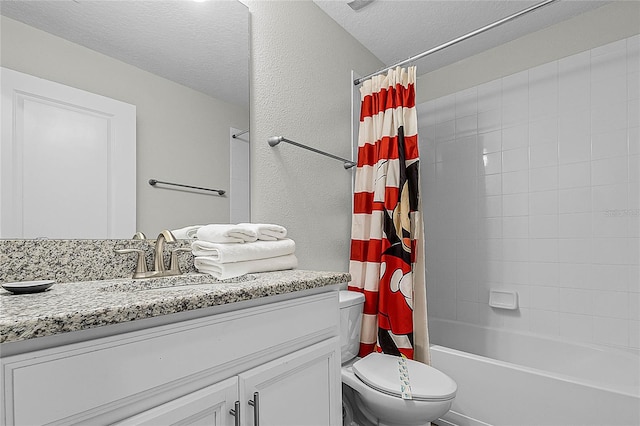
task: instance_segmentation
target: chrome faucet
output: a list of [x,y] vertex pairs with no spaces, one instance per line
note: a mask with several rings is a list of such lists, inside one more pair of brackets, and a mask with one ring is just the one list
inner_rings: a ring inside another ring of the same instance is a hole
[[168,230],[163,230],[158,236],[155,243],[155,252],[154,269],[159,275],[163,275],[166,271],[164,261],[164,249],[166,243],[175,243],[176,240],[173,234]]
[[133,279],[140,279],[156,277],[180,275],[181,273],[178,260],[178,253],[183,252],[191,251],[191,248],[179,248],[172,250],[171,255],[169,269],[166,269],[164,261],[164,250],[167,243],[174,243],[177,241],[174,235],[168,230],[163,230],[158,236],[155,242],[154,263],[154,271],[147,270],[144,250],[136,249],[115,249],[115,252],[120,254],[131,253],[137,253],[138,257],[136,269],[133,275]]

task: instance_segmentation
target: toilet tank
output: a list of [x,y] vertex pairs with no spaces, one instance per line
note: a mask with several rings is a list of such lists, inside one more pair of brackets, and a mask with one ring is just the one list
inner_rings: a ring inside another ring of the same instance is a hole
[[359,345],[362,317],[362,312],[365,299],[364,294],[350,291],[339,291],[339,298],[340,321],[341,333],[341,362],[344,363],[356,357],[359,351]]

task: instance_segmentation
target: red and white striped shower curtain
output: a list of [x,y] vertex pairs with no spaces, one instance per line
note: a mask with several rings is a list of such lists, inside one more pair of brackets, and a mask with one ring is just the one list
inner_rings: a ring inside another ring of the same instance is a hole
[[375,351],[406,357],[429,363],[425,283],[423,230],[419,192],[419,164],[417,122],[415,103],[415,66],[407,69],[397,68],[363,82],[360,89],[362,101],[358,141],[358,155],[354,199],[354,211],[352,223],[350,270],[353,279],[349,284],[349,290],[365,293],[365,303],[359,356],[364,356]]

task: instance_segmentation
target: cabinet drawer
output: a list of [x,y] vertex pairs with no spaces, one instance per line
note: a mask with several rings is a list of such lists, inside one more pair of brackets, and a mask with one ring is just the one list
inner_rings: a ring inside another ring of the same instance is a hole
[[[212,384],[264,362],[338,334],[339,326],[337,293],[331,292],[241,310],[125,334],[4,358],[2,361],[6,424],[41,424],[55,421],[68,424],[93,418],[107,412],[128,412],[123,407],[136,403],[139,412],[145,409],[143,401],[149,399],[149,395],[164,394],[173,387],[185,390],[184,394],[203,387],[203,376]],[[189,390],[188,383],[197,381],[199,386]],[[155,401],[156,405],[165,401]]]

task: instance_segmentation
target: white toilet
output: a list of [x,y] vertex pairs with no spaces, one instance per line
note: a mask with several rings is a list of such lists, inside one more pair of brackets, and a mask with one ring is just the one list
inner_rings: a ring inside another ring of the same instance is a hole
[[348,291],[340,291],[342,381],[343,385],[343,426],[398,426],[402,425],[421,426],[436,420],[449,410],[457,391],[457,385],[452,379],[436,369],[425,364],[410,360],[405,360],[408,370],[412,399],[402,399],[400,387],[399,357],[376,353],[370,354],[363,358],[357,358],[364,300],[364,294]]

